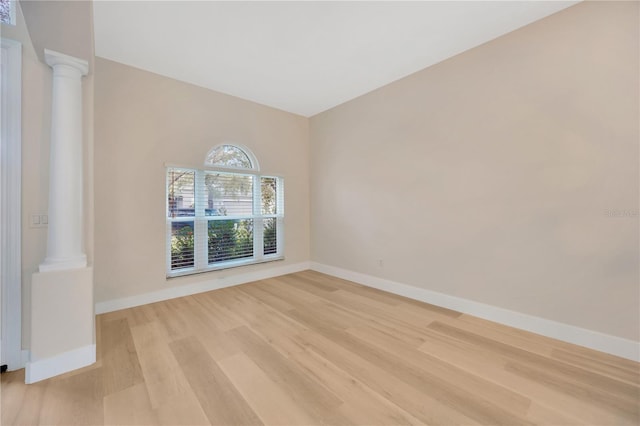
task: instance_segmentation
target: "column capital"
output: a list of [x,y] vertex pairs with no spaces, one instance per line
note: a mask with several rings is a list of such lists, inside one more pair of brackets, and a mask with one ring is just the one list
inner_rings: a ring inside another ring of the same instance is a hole
[[88,61],[77,58],[48,49],[44,49],[45,62],[53,68],[58,65],[64,65],[72,67],[79,71],[83,76],[88,74]]

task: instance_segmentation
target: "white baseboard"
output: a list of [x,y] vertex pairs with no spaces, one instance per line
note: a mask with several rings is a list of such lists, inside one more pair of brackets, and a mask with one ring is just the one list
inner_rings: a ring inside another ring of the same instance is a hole
[[370,287],[453,310],[563,341],[640,362],[640,343],[630,340],[558,322],[517,312],[478,302],[449,295],[376,277],[340,268],[314,262],[310,262],[310,268],[316,271],[348,280]]
[[100,314],[143,305],[204,292],[238,285],[250,282],[302,271],[310,269],[310,262],[301,262],[294,264],[276,267],[250,272],[231,275],[223,278],[217,278],[187,285],[173,287],[149,293],[117,299],[110,300],[96,303],[95,308],[95,313]]
[[25,384],[30,384],[74,370],[80,368],[90,365],[96,362],[96,345],[92,344],[48,358],[32,361],[26,363],[25,380]]

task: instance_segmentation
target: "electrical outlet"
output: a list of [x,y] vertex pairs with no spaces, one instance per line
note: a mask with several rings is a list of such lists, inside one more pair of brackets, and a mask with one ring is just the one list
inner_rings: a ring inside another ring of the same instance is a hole
[[30,224],[30,228],[44,228],[48,226],[48,215],[46,214],[31,214],[29,224]]

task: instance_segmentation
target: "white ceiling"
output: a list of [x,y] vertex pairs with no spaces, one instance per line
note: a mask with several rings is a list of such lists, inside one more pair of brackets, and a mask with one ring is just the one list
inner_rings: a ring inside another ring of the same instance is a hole
[[94,6],[95,55],[304,116],[314,115],[577,3],[573,1],[528,1],[350,2],[302,2],[124,1],[95,1]]

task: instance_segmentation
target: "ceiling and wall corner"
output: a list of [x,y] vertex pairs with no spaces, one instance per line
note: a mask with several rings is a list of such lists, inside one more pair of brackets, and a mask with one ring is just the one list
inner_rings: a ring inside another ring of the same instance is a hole
[[577,1],[529,1],[507,2],[447,1],[409,2],[287,2],[98,1],[94,3],[95,40],[97,56],[307,117],[312,116],[575,4]]
[[94,1],[68,1],[22,0],[20,4],[33,45],[40,60],[44,63],[44,49],[54,50],[75,57],[91,61],[94,55],[93,19],[92,12]]

